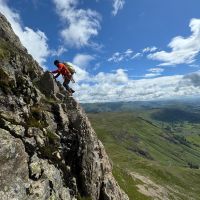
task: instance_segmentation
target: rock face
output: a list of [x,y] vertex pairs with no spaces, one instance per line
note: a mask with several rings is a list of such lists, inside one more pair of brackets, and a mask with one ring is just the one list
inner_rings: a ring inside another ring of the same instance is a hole
[[71,200],[87,198],[93,200],[128,200],[127,195],[122,191],[112,175],[112,168],[107,155],[102,144],[98,139],[88,120],[86,115],[80,106],[73,98],[69,98],[60,83],[56,82],[48,72],[44,73],[40,67],[27,52],[20,42],[18,38],[14,33],[4,16],[0,14],[0,199],[7,200]]

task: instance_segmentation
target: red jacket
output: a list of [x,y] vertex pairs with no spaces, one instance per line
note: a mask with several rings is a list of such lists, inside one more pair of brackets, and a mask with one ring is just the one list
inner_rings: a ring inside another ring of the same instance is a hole
[[57,65],[58,69],[54,71],[51,72],[54,73],[58,73],[59,75],[62,74],[63,76],[67,76],[67,77],[71,76],[71,74],[69,70],[67,68],[63,63],[60,63]]

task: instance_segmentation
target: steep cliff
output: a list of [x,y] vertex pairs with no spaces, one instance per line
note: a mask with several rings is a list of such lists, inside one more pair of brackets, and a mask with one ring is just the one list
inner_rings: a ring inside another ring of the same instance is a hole
[[128,200],[127,196],[120,188],[112,175],[112,167],[102,144],[98,139],[88,120],[86,115],[80,106],[73,98],[69,98],[60,83],[55,81],[51,74],[43,71],[37,63],[21,44],[18,38],[12,30],[10,25],[4,16],[0,14],[0,199],[7,200],[21,200],[25,199],[34,200],[55,200],[87,199],[98,200]]

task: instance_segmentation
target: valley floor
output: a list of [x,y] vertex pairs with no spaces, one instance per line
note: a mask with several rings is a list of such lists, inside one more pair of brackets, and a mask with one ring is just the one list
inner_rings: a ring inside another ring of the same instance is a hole
[[103,143],[113,163],[113,174],[121,186],[129,196],[130,200],[141,200],[156,199],[161,200],[165,199],[190,200],[196,200],[200,199],[200,172],[199,168],[200,164],[200,123],[197,121],[178,121],[174,118],[172,122],[163,118],[163,110],[157,109],[149,110],[138,110],[134,112],[111,112],[89,113],[90,120],[99,138]]

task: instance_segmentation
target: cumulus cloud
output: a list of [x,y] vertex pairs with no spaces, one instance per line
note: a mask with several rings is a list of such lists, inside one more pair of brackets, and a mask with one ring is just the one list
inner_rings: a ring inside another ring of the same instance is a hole
[[[128,74],[123,69],[119,69],[112,73],[107,73],[101,72],[95,75],[91,75],[87,72],[85,77],[80,81],[78,83],[75,87],[76,92],[77,90],[76,98],[81,102],[98,102],[121,101],[134,101],[145,100],[164,99],[183,96],[196,95],[200,95],[200,72],[189,74],[185,76],[179,75],[158,77],[154,78],[144,78],[139,80],[135,80],[128,78]],[[148,70],[150,71],[155,72],[163,71],[158,69],[154,68]]]
[[88,67],[91,61],[95,59],[94,56],[93,56],[86,54],[77,54],[73,59],[73,63],[78,66],[82,66],[80,67],[84,68]]
[[190,22],[189,26],[192,32],[191,36],[187,37],[178,36],[172,39],[168,46],[172,50],[168,52],[166,51],[159,51],[148,55],[148,58],[153,60],[157,60],[163,62],[159,65],[161,66],[165,66],[183,64],[190,64],[194,62],[196,58],[200,51],[200,19],[192,19]]
[[[192,84],[188,84],[188,81],[183,81],[183,76],[177,75],[178,76],[173,76],[154,78],[149,79],[131,80],[126,80],[120,84],[115,82],[111,83],[109,80],[110,74],[103,74],[103,76],[97,76],[95,81],[92,85],[89,83],[80,84],[76,87],[78,94],[77,98],[82,102],[98,102],[121,101],[136,101],[145,100],[164,99],[168,98],[177,97],[200,94],[199,90],[200,88]],[[117,73],[112,76],[118,76]],[[101,80],[104,76],[103,81]]]
[[125,73],[123,69],[117,69],[115,73],[107,73],[101,72],[96,75],[97,76],[91,77],[91,81],[95,82],[99,82],[111,84],[120,84],[127,83],[128,79],[128,77],[126,73]]
[[21,22],[20,15],[15,11],[8,7],[7,2],[6,0],[0,0],[0,11],[8,20],[10,22],[13,29],[20,39],[22,43],[33,57],[35,59],[44,67],[44,65],[46,61],[46,59],[50,53],[47,42],[49,40],[48,39],[45,34],[45,33],[39,30],[35,31],[32,29],[28,27],[24,27]]
[[113,9],[112,13],[115,17],[117,15],[118,11],[122,9],[125,3],[125,0],[113,0]]
[[61,32],[61,35],[67,45],[79,48],[85,46],[95,46],[97,45],[92,42],[91,43],[91,38],[98,35],[98,32],[101,27],[100,24],[101,17],[100,14],[93,10],[89,9],[81,9],[77,8],[79,3],[79,0],[53,0],[56,6],[56,10],[61,19],[65,25],[65,26]]
[[83,69],[80,67],[74,64],[75,63],[68,62],[68,64],[69,64],[75,69],[76,73],[75,72],[74,77],[75,79],[77,84],[80,84],[80,82],[84,81],[88,82],[90,80],[89,75],[89,73],[84,69]]

